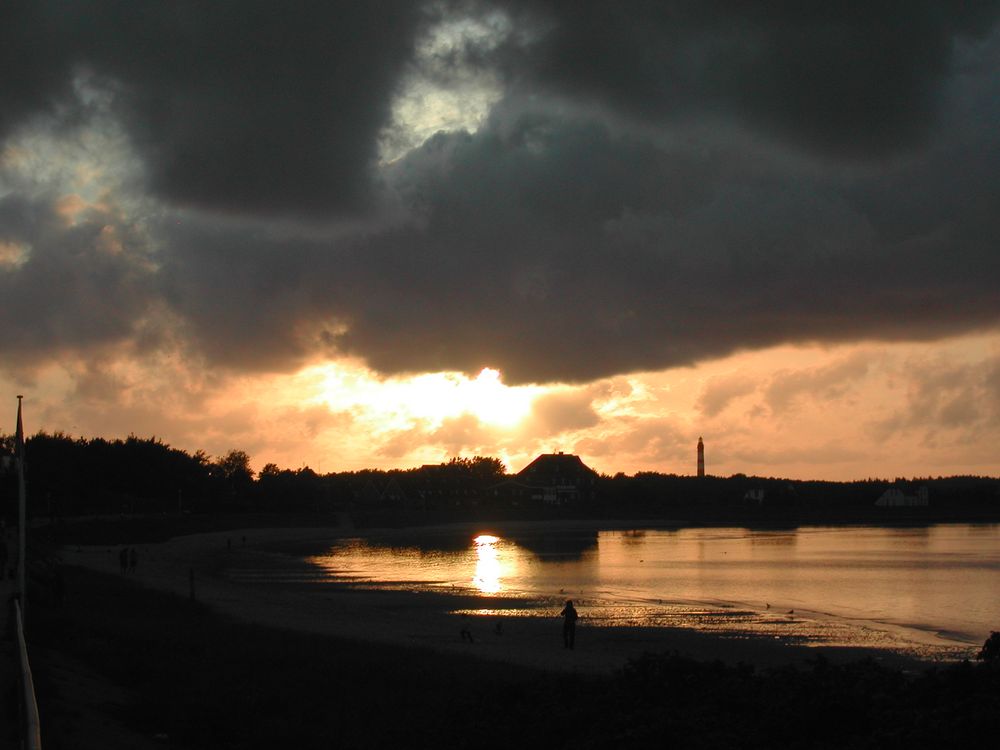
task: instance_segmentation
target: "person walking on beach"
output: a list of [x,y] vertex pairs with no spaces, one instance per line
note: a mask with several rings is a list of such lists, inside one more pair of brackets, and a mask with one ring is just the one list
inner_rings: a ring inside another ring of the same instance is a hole
[[130,573],[135,573],[137,562],[137,552],[135,548],[131,548],[128,559],[128,568]]
[[563,634],[564,648],[573,650],[575,645],[575,628],[578,617],[578,613],[574,607],[572,600],[567,600],[563,609],[559,615],[564,618],[563,629]]
[[464,613],[461,616],[461,621],[460,637],[463,642],[475,643],[469,624],[469,619],[468,614]]

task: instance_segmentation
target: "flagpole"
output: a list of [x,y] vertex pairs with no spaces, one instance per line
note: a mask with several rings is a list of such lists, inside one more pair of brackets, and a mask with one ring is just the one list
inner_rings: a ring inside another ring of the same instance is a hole
[[26,495],[24,473],[24,441],[21,404],[23,396],[17,395],[18,403],[16,435],[19,511],[18,578],[18,591],[22,616],[22,621],[25,617],[26,601]]

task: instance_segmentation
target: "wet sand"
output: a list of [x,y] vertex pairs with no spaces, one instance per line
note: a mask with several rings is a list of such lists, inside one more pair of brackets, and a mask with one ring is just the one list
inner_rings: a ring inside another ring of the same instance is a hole
[[[482,598],[390,590],[360,590],[341,584],[246,580],[227,575],[226,570],[265,568],[273,557],[269,545],[329,540],[345,534],[344,528],[336,528],[246,529],[179,537],[161,544],[137,545],[138,565],[133,577],[145,585],[187,597],[190,593],[190,570],[195,570],[195,597],[221,614],[270,627],[464,654],[531,667],[587,673],[607,673],[623,667],[628,659],[650,652],[672,652],[698,659],[769,666],[802,663],[821,654],[834,661],[871,657],[884,664],[914,671],[927,665],[914,658],[880,649],[799,646],[768,636],[728,636],[678,628],[588,627],[585,609],[577,628],[576,649],[563,649],[557,608],[550,617],[503,617],[501,632],[496,633],[496,616],[462,618],[453,611],[482,607]],[[118,547],[66,547],[62,553],[65,563],[118,574]],[[466,624],[474,636],[474,642],[463,641],[459,633]]]

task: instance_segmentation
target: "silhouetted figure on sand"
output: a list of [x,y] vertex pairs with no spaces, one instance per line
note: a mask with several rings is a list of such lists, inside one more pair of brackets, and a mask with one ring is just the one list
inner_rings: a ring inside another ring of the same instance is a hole
[[982,648],[976,658],[994,666],[1000,666],[1000,632],[993,631],[984,643]]
[[470,643],[474,643],[474,639],[469,626],[468,614],[462,614],[461,617],[462,626],[460,630],[460,636],[463,641],[467,641]]
[[128,548],[122,548],[119,554],[120,571],[123,575],[128,572],[129,558]]
[[135,548],[132,548],[129,553],[128,562],[128,566],[129,572],[134,573],[136,569],[137,563],[137,552]]
[[566,600],[565,606],[559,615],[564,618],[563,629],[563,634],[564,648],[573,650],[575,646],[575,630],[578,614],[573,604],[572,600]]

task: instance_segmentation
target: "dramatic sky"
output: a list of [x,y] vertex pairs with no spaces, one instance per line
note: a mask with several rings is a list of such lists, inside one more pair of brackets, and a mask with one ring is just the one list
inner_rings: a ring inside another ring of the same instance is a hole
[[517,471],[540,451],[572,451],[601,472],[693,472],[697,438],[704,435],[709,472],[833,479],[1000,472],[1000,2],[912,0],[811,1],[437,0],[426,2],[144,2],[11,0],[0,4],[0,394],[7,394],[0,431],[12,432],[18,392],[25,395],[25,428],[81,436],[155,436],[186,451],[246,449],[255,463],[323,471],[420,465],[454,456],[496,455]]

